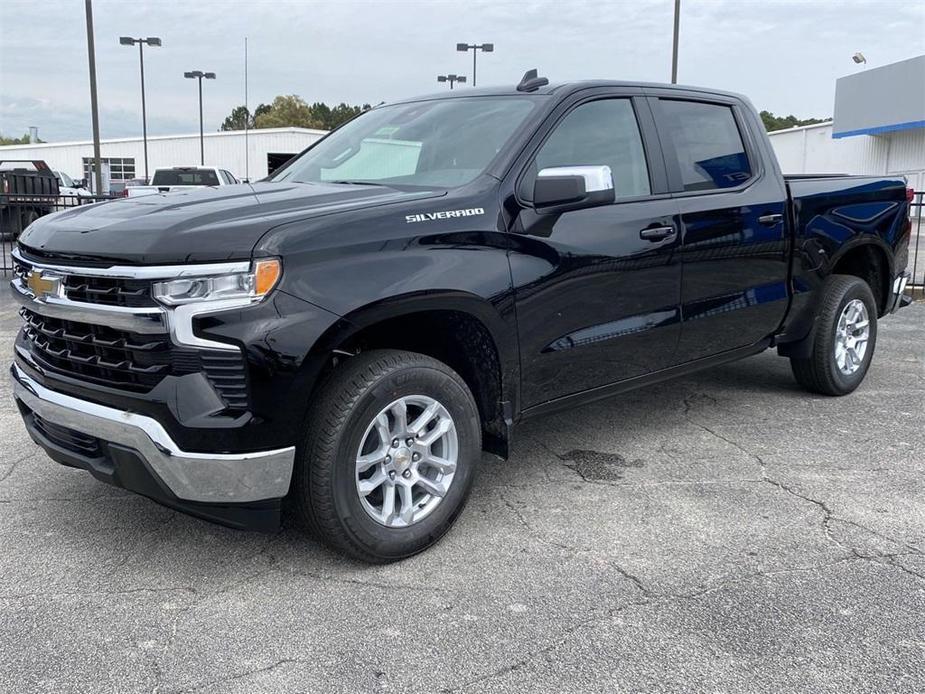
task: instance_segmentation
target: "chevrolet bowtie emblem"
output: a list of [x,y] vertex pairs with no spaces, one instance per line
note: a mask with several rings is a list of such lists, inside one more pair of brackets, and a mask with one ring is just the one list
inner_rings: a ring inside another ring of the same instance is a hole
[[36,299],[44,299],[48,297],[57,295],[61,281],[59,277],[53,276],[45,276],[40,271],[32,270],[28,276],[26,284]]

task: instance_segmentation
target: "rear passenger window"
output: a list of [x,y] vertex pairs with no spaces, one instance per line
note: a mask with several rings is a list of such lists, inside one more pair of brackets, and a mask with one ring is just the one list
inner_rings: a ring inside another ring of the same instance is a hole
[[557,126],[536,155],[534,168],[525,181],[531,190],[538,171],[546,168],[567,166],[606,165],[611,168],[616,198],[644,196],[650,193],[649,176],[641,136],[630,99],[616,99],[606,99],[585,103],[572,110]]
[[684,191],[700,191],[735,187],[747,181],[752,175],[743,141],[731,108],[723,105],[673,100],[661,100],[661,110],[665,117],[667,127],[674,144],[678,159]]

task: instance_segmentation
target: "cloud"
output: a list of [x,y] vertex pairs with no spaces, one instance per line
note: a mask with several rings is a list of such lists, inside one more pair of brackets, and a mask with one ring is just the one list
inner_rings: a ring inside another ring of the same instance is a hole
[[[63,106],[46,97],[38,98],[0,94],[0,133],[9,136],[19,136],[28,132],[30,126],[38,126],[40,139],[45,141],[92,140],[92,126],[90,109]],[[142,127],[140,112],[117,108],[105,108],[100,110],[100,124],[101,138],[135,137],[141,134]],[[148,117],[148,135],[156,135],[198,132],[198,122],[160,116]]]
[[[243,103],[243,42],[248,35],[250,54],[249,86],[251,107],[282,94],[298,94],[308,101],[377,103],[439,90],[437,73],[471,74],[472,55],[455,52],[455,42],[495,42],[495,53],[478,55],[478,84],[514,84],[526,69],[536,67],[553,81],[595,78],[667,81],[671,71],[672,0],[469,0],[463,3],[440,0],[338,1],[172,0],[94,1],[101,126],[107,136],[138,134],[140,127],[138,50],[118,45],[119,35],[161,36],[164,47],[145,50],[146,88],[151,131],[198,130],[196,83],[183,79],[183,71],[199,69],[217,72],[218,79],[203,85],[206,130],[215,130],[233,107]],[[925,3],[900,0],[685,0],[682,4],[679,81],[746,93],[758,108],[805,117],[831,115],[836,78],[857,70],[849,56],[862,49],[873,67],[925,52]],[[3,89],[17,105],[28,97],[42,103],[0,113],[0,130],[16,132],[37,124],[45,137],[82,138],[89,136],[88,75],[83,3],[75,0],[41,0],[41,21],[23,21],[37,14],[32,0],[0,0],[0,66]]]

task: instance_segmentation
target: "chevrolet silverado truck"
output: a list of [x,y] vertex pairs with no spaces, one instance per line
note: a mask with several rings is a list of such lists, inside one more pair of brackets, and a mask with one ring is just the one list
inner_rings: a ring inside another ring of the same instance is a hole
[[73,208],[39,219],[19,238],[11,287],[25,321],[14,345],[13,392],[29,435],[56,461],[196,516],[241,528],[275,529],[284,509],[328,544],[364,561],[387,562],[418,553],[442,537],[462,510],[484,451],[505,458],[515,423],[773,349],[790,359],[795,379],[811,392],[845,396],[860,385],[872,361],[880,320],[906,303],[909,192],[902,177],[782,176],[760,119],[745,97],[708,89],[606,81],[554,85],[530,72],[516,87],[457,91],[379,106],[335,130],[264,181]]

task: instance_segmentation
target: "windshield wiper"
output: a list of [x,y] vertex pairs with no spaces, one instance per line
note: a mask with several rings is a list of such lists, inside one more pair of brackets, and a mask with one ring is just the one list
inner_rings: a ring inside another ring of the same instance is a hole
[[375,182],[371,182],[362,180],[348,180],[344,180],[324,181],[324,183],[338,184],[357,185],[363,185],[385,187],[389,187],[387,184]]

